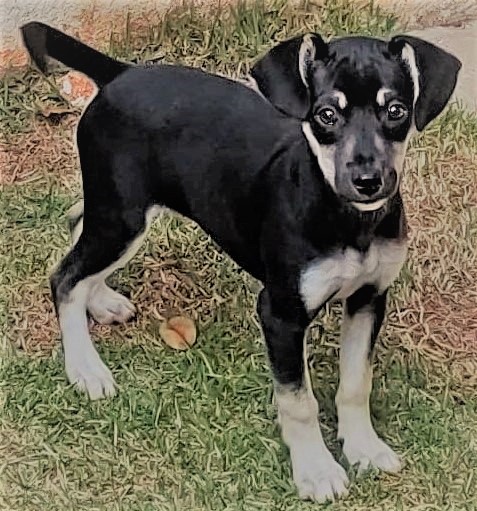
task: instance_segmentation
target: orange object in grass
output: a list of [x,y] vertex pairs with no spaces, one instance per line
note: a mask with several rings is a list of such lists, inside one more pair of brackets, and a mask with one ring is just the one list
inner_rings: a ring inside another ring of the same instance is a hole
[[162,323],[159,330],[160,335],[166,344],[171,347],[178,350],[185,350],[190,348],[195,343],[197,335],[195,324],[191,319],[181,316],[175,316]]

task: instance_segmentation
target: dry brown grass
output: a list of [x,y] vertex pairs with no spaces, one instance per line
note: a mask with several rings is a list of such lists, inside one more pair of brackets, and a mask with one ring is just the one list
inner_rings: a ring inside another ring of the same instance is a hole
[[[412,281],[407,290],[404,302],[406,321],[413,333],[417,348],[426,350],[441,358],[465,357],[468,353],[477,353],[477,290],[474,285],[477,280],[476,224],[472,216],[477,204],[477,163],[469,156],[450,154],[446,157],[438,156],[434,161],[420,162],[415,150],[411,150],[409,170],[414,173],[406,179],[404,192],[410,229],[410,243],[411,249],[409,266],[412,276]],[[425,168],[427,175],[419,175]]]
[[28,133],[20,133],[10,136],[7,141],[0,141],[0,184],[9,185],[30,182],[46,176],[51,176],[68,185],[72,180],[76,181],[78,174],[78,161],[73,137],[78,115],[71,113],[67,114],[53,114],[46,118],[39,115]]

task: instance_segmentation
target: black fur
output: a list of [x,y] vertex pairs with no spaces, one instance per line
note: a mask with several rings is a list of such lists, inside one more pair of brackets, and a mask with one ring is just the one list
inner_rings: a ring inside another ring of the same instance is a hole
[[[251,69],[251,76],[255,79],[260,90],[276,107],[285,113],[300,118],[305,118],[309,112],[309,93],[298,72],[299,66],[299,53],[302,42],[302,36],[278,44],[274,47],[257,62]],[[328,48],[319,34],[309,34],[316,49],[316,53],[323,59],[328,55]]]
[[461,62],[454,56],[432,44],[412,36],[396,36],[389,43],[390,53],[399,54],[406,42],[414,49],[419,76],[420,93],[416,105],[415,120],[416,128],[420,131],[444,109],[456,85],[458,73],[461,67]]
[[32,58],[42,73],[47,72],[48,66],[47,57],[53,58],[72,68],[82,72],[93,79],[98,86],[102,87],[111,81],[131,66],[110,58],[105,55],[45,24],[38,22],[31,22],[21,27],[21,32],[24,43]]
[[[389,72],[393,63],[397,64],[408,74],[407,64],[401,59],[401,53],[405,43],[409,44],[414,50],[419,71],[420,94],[416,107],[416,128],[420,131],[443,110],[454,90],[461,65],[460,61],[454,56],[432,44],[415,37],[399,35],[394,37],[387,43],[381,40],[354,36],[331,40],[327,46],[318,34],[310,34],[316,49],[316,60],[310,72],[310,87],[306,88],[300,78],[298,70],[298,54],[304,36],[297,37],[277,45],[252,67],[251,73],[263,93],[278,107],[290,115],[302,119],[312,116],[311,103],[313,88],[316,94],[323,87],[322,78],[326,77],[345,61],[351,72],[347,85],[361,95],[360,88],[368,89],[377,83],[368,73],[377,59],[381,60],[380,71]],[[408,85],[406,94],[413,93]]]

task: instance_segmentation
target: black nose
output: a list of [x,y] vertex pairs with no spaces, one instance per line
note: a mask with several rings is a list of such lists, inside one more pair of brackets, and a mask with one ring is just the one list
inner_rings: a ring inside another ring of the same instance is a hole
[[379,174],[375,172],[370,172],[361,174],[353,178],[353,184],[358,192],[363,195],[371,196],[378,192],[382,184],[381,178]]

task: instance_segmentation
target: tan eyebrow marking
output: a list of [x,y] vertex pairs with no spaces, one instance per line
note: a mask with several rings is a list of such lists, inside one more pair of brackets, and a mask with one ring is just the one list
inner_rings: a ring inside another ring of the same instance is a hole
[[384,88],[379,89],[377,93],[376,100],[377,104],[380,106],[384,106],[386,101],[385,99],[385,95],[391,92],[392,92],[391,89],[383,87]]
[[345,109],[348,103],[347,100],[346,96],[343,92],[339,91],[334,91],[332,95],[338,100],[338,104],[341,110]]

